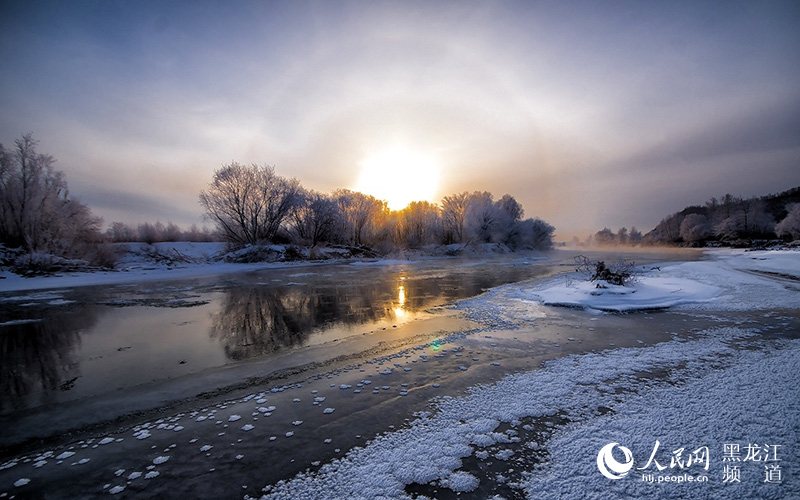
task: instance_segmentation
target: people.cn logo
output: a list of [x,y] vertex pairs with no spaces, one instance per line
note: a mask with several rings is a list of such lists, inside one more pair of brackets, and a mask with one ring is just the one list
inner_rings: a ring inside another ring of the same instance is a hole
[[[626,476],[633,466],[633,459],[632,452],[627,448],[616,443],[609,443],[600,449],[597,458],[597,465],[600,472],[606,477],[613,480],[620,479]],[[613,456],[612,451],[617,445],[624,455],[624,462],[617,461]]]

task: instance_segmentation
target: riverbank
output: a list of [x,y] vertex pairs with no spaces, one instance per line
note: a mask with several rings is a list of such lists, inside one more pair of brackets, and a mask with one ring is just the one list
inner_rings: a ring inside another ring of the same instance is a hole
[[0,292],[28,291],[87,286],[95,286],[197,278],[223,275],[265,269],[278,269],[348,263],[366,263],[378,265],[388,265],[417,262],[435,259],[469,258],[474,259],[494,257],[500,255],[536,256],[545,259],[549,252],[535,251],[513,252],[503,245],[491,244],[467,246],[461,245],[437,246],[425,249],[398,251],[385,256],[379,256],[365,249],[342,247],[301,248],[292,246],[278,245],[247,247],[237,251],[229,252],[225,243],[168,242],[151,244],[141,243],[115,244],[120,257],[114,270],[103,269],[25,276],[0,267]]

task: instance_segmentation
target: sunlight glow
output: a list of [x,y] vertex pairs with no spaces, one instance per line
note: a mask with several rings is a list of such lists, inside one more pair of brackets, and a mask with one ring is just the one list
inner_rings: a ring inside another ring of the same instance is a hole
[[404,148],[395,148],[370,157],[361,163],[361,172],[355,190],[371,195],[387,202],[389,208],[393,210],[401,210],[414,201],[428,201],[435,202],[434,197],[437,193],[439,178],[439,166],[435,159],[429,156],[413,152]]

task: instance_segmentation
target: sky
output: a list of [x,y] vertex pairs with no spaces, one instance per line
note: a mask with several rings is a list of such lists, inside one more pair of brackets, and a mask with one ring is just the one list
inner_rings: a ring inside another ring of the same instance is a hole
[[298,178],[304,187],[327,193],[339,188],[357,189],[398,204],[404,196],[438,202],[444,196],[464,191],[491,191],[497,199],[509,193],[523,205],[526,217],[541,217],[555,226],[557,240],[608,228],[635,226],[646,233],[668,214],[726,193],[747,197],[779,192],[800,185],[800,2],[793,1],[403,1],[80,1],[0,0],[0,143],[8,146],[28,131],[39,141],[39,151],[55,156],[73,195],[107,222],[172,222],[185,226],[203,223],[198,194],[210,184],[214,170],[233,161],[272,165],[279,175]]

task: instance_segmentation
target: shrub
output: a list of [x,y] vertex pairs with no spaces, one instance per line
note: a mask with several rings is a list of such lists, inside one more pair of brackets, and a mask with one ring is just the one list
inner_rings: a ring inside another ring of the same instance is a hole
[[[609,284],[623,286],[634,283],[638,277],[638,273],[634,262],[621,260],[610,265],[600,260],[592,260],[585,256],[581,255],[574,258],[577,266],[576,270],[586,274],[590,274],[589,280],[593,282],[596,281],[603,281]],[[596,287],[601,288],[605,286],[601,283],[598,283]]]

